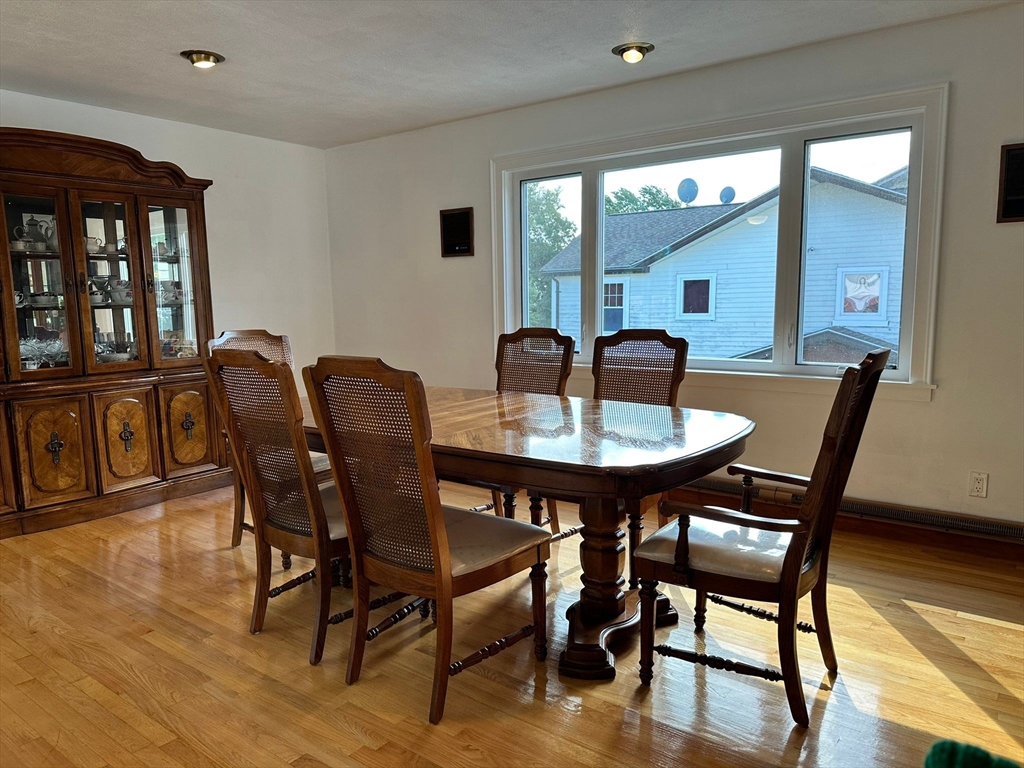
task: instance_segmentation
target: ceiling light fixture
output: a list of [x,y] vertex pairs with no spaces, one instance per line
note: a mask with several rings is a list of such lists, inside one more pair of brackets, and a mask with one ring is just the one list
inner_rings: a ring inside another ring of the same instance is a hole
[[752,225],[758,225],[762,224],[766,222],[769,216],[761,214],[763,215],[754,215],[747,218],[748,223]]
[[225,61],[225,57],[219,54],[210,51],[196,50],[187,50],[180,53],[181,56],[186,59],[195,67],[203,69],[208,69],[213,67],[217,64]]
[[613,54],[622,58],[622,60],[628,63],[633,64],[640,62],[649,53],[654,50],[655,46],[653,44],[640,42],[633,42],[616,46],[612,50]]

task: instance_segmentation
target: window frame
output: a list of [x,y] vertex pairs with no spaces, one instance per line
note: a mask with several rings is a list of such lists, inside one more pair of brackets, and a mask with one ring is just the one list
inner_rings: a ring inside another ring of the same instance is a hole
[[884,380],[931,386],[942,187],[949,83],[916,89],[537,152],[503,156],[491,160],[494,275],[495,335],[520,327],[522,286],[520,233],[522,181],[580,175],[582,186],[581,227],[581,340],[576,362],[585,365],[592,359],[593,339],[602,332],[600,247],[603,240],[603,172],[777,147],[781,149],[775,316],[772,361],[693,359],[689,370],[717,373],[798,378],[835,378],[843,367],[799,363],[800,295],[805,209],[805,162],[810,141],[911,128],[899,366],[882,374]]
[[[676,273],[676,318],[685,321],[714,321],[716,310],[717,278],[717,271],[708,273]],[[684,295],[684,282],[697,280],[709,280],[709,286],[708,313],[685,313],[683,309]]]

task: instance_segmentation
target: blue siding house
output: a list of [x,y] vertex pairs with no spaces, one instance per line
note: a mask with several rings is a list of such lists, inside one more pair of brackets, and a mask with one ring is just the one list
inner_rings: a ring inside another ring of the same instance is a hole
[[[777,187],[745,203],[690,207],[606,216],[604,231],[604,323],[606,333],[622,327],[656,327],[689,339],[691,357],[714,358],[770,359],[773,339],[778,222]],[[907,168],[902,169],[871,184],[816,168],[811,168],[806,218],[806,250],[803,267],[803,359],[812,362],[856,362],[868,350],[883,345],[898,353],[906,211]],[[552,280],[552,314],[560,331],[580,338],[580,240],[578,236],[540,271]]]

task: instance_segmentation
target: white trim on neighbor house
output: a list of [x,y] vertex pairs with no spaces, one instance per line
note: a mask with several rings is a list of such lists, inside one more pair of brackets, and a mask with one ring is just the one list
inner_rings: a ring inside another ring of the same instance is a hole
[[[834,320],[835,324],[849,327],[870,326],[888,326],[888,289],[889,269],[888,265],[878,267],[837,267],[836,286],[836,302]],[[845,311],[845,304],[844,279],[847,274],[875,274],[879,274],[879,296],[877,313],[873,313],[873,317],[865,313]]]
[[907,219],[898,370],[885,371],[884,380],[919,385],[930,394],[932,367],[936,290],[949,85],[945,83],[904,91],[578,145],[492,158],[491,162],[495,335],[518,328],[522,323],[520,240],[521,181],[571,175],[582,177],[581,244],[581,365],[591,360],[594,339],[600,322],[602,217],[603,171],[774,147],[782,149],[779,207],[777,286],[772,361],[702,361],[710,372],[766,375],[796,379],[835,378],[836,366],[798,364],[799,318],[806,141],[906,128],[912,129],[907,196]]
[[[717,272],[709,273],[676,273],[676,314],[678,320],[707,320],[711,321],[715,320],[717,285]],[[708,311],[704,313],[686,313],[683,306],[684,298],[684,283],[688,281],[698,281],[701,280],[709,280],[709,290]]]

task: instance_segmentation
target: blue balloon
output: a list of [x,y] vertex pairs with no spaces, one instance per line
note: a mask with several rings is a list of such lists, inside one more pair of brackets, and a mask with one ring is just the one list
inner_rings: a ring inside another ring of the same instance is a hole
[[724,204],[728,204],[732,202],[735,197],[735,190],[731,186],[727,186],[721,190],[720,197],[720,201]]
[[693,179],[687,178],[680,183],[677,190],[677,197],[685,204],[689,204],[696,198],[698,191],[698,185]]

